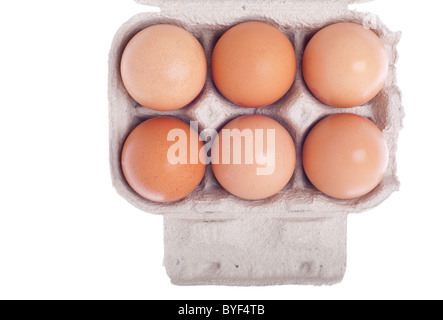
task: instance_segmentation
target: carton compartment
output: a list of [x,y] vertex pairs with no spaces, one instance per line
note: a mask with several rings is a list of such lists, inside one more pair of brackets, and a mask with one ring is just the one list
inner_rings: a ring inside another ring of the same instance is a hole
[[[159,13],[144,13],[136,16],[122,26],[117,33],[112,46],[109,63],[110,69],[109,87],[110,111],[110,151],[112,178],[117,191],[132,204],[145,211],[157,214],[177,215],[183,218],[205,218],[209,217],[219,219],[242,218],[252,214],[268,217],[323,216],[363,211],[378,205],[399,187],[396,171],[395,153],[398,134],[402,125],[403,111],[400,92],[396,85],[396,72],[395,65],[397,58],[396,46],[401,34],[391,32],[374,16],[370,14],[339,10],[321,23],[317,21],[311,24],[298,20],[292,15],[274,18],[269,14],[238,14],[228,15],[224,21],[221,17],[212,23],[189,14]],[[122,173],[120,162],[121,149],[128,134],[142,121],[159,116],[172,116],[187,121],[198,121],[200,130],[209,128],[219,130],[230,120],[246,114],[260,114],[268,116],[280,122],[291,134],[295,142],[297,153],[297,163],[294,175],[286,187],[278,194],[265,200],[253,201],[242,200],[231,195],[221,187],[215,178],[209,164],[204,178],[200,185],[191,195],[180,201],[167,204],[159,204],[143,199],[130,188]],[[125,46],[135,34],[148,26],[165,23],[177,25],[191,32],[201,43],[205,51],[208,63],[208,74],[204,88],[197,98],[186,107],[172,112],[158,112],[138,105],[127,93],[122,83],[120,75],[120,59]],[[388,172],[379,186],[369,194],[358,199],[350,200],[339,200],[328,197],[317,190],[308,180],[303,170],[301,150],[306,136],[315,123],[328,115],[347,112],[359,114],[372,120],[382,129],[390,149],[390,160]],[[350,109],[338,109],[323,104],[312,95],[304,83],[301,65],[304,49],[312,36],[323,27],[339,21],[356,22],[369,27],[380,36],[386,47],[390,58],[389,76],[385,86],[376,98],[363,106]],[[272,105],[257,109],[243,108],[232,103],[220,94],[213,83],[211,71],[211,57],[214,46],[223,33],[233,26],[244,21],[261,21],[276,26],[287,36],[294,46],[296,53],[298,66],[296,80],[289,92],[281,99]]]

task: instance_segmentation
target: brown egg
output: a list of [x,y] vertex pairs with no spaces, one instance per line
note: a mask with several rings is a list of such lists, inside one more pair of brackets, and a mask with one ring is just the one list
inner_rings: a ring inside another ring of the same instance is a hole
[[[200,183],[205,173],[205,164],[198,158],[192,156],[191,147],[200,150],[203,146],[202,142],[198,140],[198,133],[185,122],[171,117],[158,117],[143,122],[132,131],[124,144],[121,161],[124,175],[129,185],[140,195],[146,199],[156,202],[173,202],[184,198],[192,192]],[[183,147],[180,151],[176,146],[179,141]]]
[[246,115],[233,120],[226,125],[219,133],[212,148],[212,168],[218,182],[229,192],[238,197],[249,200],[265,199],[279,192],[287,185],[294,173],[296,161],[296,153],[293,139],[287,130],[276,121],[268,117],[259,115]]
[[161,24],[146,28],[133,37],[124,51],[121,63],[121,75],[125,87],[134,100],[144,107],[160,111],[169,111],[178,109],[187,105],[195,99],[201,91],[205,83],[207,72],[207,64],[205,54],[200,43],[191,33],[177,26],[165,24]]
[[315,125],[306,138],[303,149],[303,165],[307,176],[314,186],[325,194],[338,199],[351,199],[360,197],[372,191],[381,181],[386,171],[388,165],[389,155],[387,144],[381,131],[373,122],[366,118],[351,114],[337,114],[325,118]]
[[227,31],[219,40],[214,49],[212,59],[212,73],[215,84],[221,94],[229,100],[241,106],[257,108],[269,105],[277,101],[285,95],[291,87],[294,81],[296,72],[296,57],[294,49],[288,38],[278,29],[268,24],[260,22],[246,22],[235,26]]
[[326,104],[336,107],[347,108],[359,106],[368,102],[378,94],[384,85],[388,74],[389,62],[387,52],[381,39],[372,31],[354,23],[337,23],[320,30],[310,41],[305,50],[303,58],[303,75],[306,83],[313,95]]

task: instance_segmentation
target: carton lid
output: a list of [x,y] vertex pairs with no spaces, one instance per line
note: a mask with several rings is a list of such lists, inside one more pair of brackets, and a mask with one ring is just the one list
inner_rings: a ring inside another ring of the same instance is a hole
[[283,8],[293,7],[314,8],[323,6],[332,7],[336,9],[340,8],[347,9],[349,4],[355,4],[369,2],[374,0],[221,0],[223,1],[217,0],[133,0],[140,4],[159,7],[160,9],[167,10],[171,7],[177,9],[177,7],[184,10],[188,7],[194,8],[209,8],[216,5],[217,9],[221,7],[233,10],[240,7],[243,11],[245,8],[252,9],[257,9],[269,7],[275,8],[278,7],[285,7]]

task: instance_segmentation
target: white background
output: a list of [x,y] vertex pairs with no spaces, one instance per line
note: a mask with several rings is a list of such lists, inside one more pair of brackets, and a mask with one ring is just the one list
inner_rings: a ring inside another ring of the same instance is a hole
[[147,9],[128,0],[88,0],[68,1],[2,0],[0,7],[0,299],[443,299],[443,229],[442,188],[443,84],[442,16],[438,0],[380,0],[359,7],[377,13],[391,30],[404,32],[399,46],[398,81],[403,93],[403,102],[407,115],[399,142],[398,159],[398,175],[402,183],[401,190],[377,208],[362,214],[350,216],[348,226],[348,267],[343,283],[330,287],[293,286],[252,288],[205,287],[178,287],[171,285],[162,265],[163,251],[162,218],[135,209],[117,194],[111,184],[108,159],[107,57],[113,36],[120,25],[134,15]]

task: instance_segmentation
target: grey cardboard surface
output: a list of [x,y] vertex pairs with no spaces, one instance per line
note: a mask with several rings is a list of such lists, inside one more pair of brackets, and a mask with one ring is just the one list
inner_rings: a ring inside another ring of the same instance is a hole
[[[161,5],[162,13],[141,13],[128,20],[116,33],[109,56],[109,94],[110,156],[112,180],[117,192],[136,207],[146,212],[165,215],[165,267],[173,283],[182,285],[203,284],[242,285],[299,284],[331,284],[339,282],[343,276],[346,262],[346,214],[361,212],[374,208],[400,188],[396,173],[397,139],[402,126],[404,112],[396,77],[397,45],[402,33],[390,31],[376,15],[349,10],[346,5],[357,1],[198,1],[159,1],[137,0],[140,4]],[[218,184],[209,165],[201,185],[184,200],[167,204],[153,203],[138,196],[125,181],[120,164],[120,155],[123,144],[130,131],[144,120],[161,115],[174,116],[187,121],[196,119],[202,128],[219,129],[230,120],[239,116],[254,113],[267,115],[282,123],[292,135],[297,149],[297,164],[294,176],[286,188],[271,198],[259,201],[247,201],[232,196]],[[188,106],[177,111],[160,113],[140,106],[128,95],[122,83],[119,70],[121,55],[128,41],[139,31],[153,24],[170,23],[183,27],[195,35],[205,50],[209,65],[212,50],[218,38],[233,25],[252,20],[267,22],[277,27],[288,36],[296,50],[298,65],[296,81],[286,96],[271,106],[258,109],[241,108],[228,101],[219,94],[212,81],[210,71],[202,93]],[[349,112],[367,117],[374,121],[383,132],[389,146],[390,158],[388,170],[381,184],[366,196],[352,200],[336,200],[322,194],[311,185],[303,172],[301,150],[305,136],[313,124],[329,114]],[[385,44],[390,60],[390,68],[387,82],[378,96],[364,106],[345,110],[332,108],[321,103],[310,93],[303,81],[301,67],[304,47],[315,32],[330,24],[342,21],[359,23],[375,31]],[[268,237],[259,237],[264,232]]]

